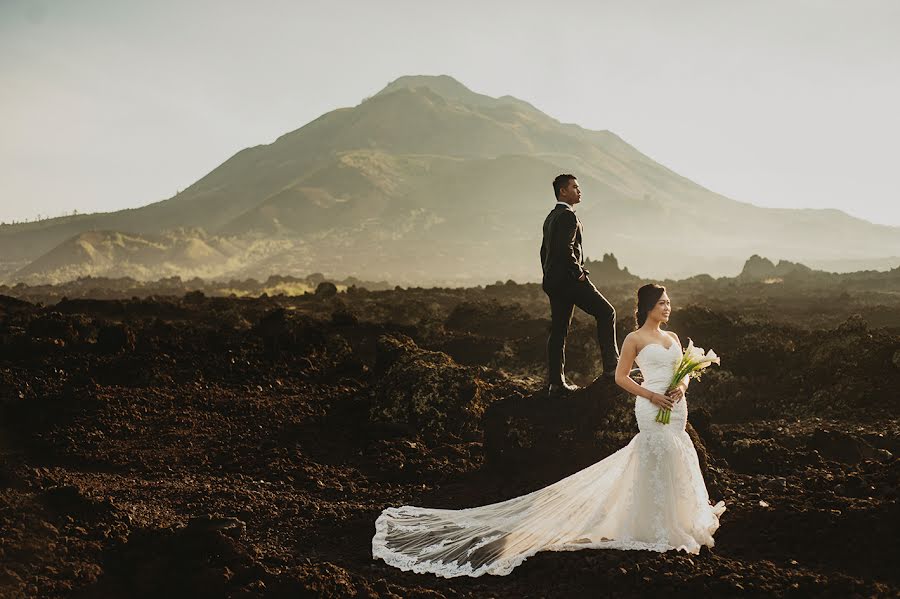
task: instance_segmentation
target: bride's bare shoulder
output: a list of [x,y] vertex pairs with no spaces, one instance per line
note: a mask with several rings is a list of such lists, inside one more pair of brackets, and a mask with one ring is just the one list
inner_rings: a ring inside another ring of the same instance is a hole
[[674,341],[680,344],[680,340],[677,334],[672,331],[665,331],[666,333],[674,339]]
[[623,341],[623,350],[626,346],[636,348],[642,344],[640,336],[639,331],[632,331],[626,335]]
[[632,331],[626,335],[624,340],[622,340],[622,349],[634,349],[635,353],[640,351],[646,343],[640,331]]

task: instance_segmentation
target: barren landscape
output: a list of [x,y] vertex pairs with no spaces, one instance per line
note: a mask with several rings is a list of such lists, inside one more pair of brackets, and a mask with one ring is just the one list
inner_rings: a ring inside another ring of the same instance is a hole
[[[699,554],[596,551],[538,553],[506,577],[447,579],[402,572],[370,557],[375,518],[386,506],[407,504],[460,508],[502,500],[544,486],[617,450],[635,433],[631,397],[591,380],[599,373],[594,325],[577,309],[567,347],[570,378],[589,387],[567,400],[552,402],[542,394],[549,307],[539,285],[504,282],[477,288],[366,288],[363,281],[337,286],[319,277],[301,281],[314,289],[298,295],[264,293],[284,280],[222,292],[224,286],[191,282],[77,281],[65,286],[0,288],[0,531],[0,595],[7,597],[466,597],[697,596],[896,596],[900,588],[896,567],[899,475],[896,391],[900,383],[900,271],[846,275],[788,275],[777,281],[753,280],[750,262],[742,279],[697,278],[667,283],[675,307],[670,328],[721,354],[723,363],[690,387],[690,428],[712,498],[728,504],[714,547]],[[631,327],[635,283],[628,274],[594,280],[618,309],[620,340]]]
[[[341,599],[900,598],[900,205],[894,173],[900,129],[900,60],[900,2],[673,2],[555,2],[550,10],[523,10],[522,2],[153,2],[0,0],[0,132],[0,599]],[[655,393],[693,367],[700,368],[672,414],[661,417],[630,392]],[[611,304],[619,348],[640,321],[635,382],[612,376]],[[682,362],[660,326],[676,333],[682,346],[717,353]],[[577,302],[561,362],[558,349],[569,299]]]

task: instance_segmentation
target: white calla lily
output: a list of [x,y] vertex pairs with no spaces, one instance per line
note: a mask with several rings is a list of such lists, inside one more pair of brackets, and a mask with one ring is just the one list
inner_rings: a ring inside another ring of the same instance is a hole
[[[680,361],[673,373],[673,378],[668,387],[667,391],[673,388],[687,376],[691,378],[695,378],[701,375],[702,370],[713,364],[720,365],[720,358],[712,349],[705,351],[700,347],[694,345],[692,339],[688,338],[688,346],[685,348]],[[660,408],[657,415],[656,421],[662,424],[668,424],[670,420],[671,411],[664,408]]]

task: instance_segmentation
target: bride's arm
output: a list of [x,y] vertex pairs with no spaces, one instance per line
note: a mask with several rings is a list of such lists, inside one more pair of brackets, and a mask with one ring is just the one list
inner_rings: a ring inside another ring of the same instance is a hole
[[672,409],[675,400],[665,395],[653,392],[643,387],[633,380],[629,374],[632,366],[637,355],[636,342],[630,333],[624,340],[619,360],[615,374],[615,383],[632,395],[637,395],[647,399],[657,406]]

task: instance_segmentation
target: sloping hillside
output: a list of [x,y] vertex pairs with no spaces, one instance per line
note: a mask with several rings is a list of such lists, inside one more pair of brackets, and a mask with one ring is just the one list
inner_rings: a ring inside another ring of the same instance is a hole
[[[513,97],[493,98],[472,92],[450,77],[403,77],[355,107],[335,110],[269,144],[242,150],[173,198],[135,209],[0,227],[0,252],[9,280],[61,280],[80,275],[111,276],[115,273],[153,277],[202,272],[214,277],[302,274],[315,271],[408,282],[429,281],[491,282],[497,279],[537,280],[541,221],[554,202],[549,182],[560,172],[575,172],[585,193],[578,212],[585,225],[585,247],[589,257],[613,251],[634,272],[648,276],[735,275],[752,253],[812,264],[891,265],[891,256],[900,256],[900,228],[875,225],[833,210],[790,210],[766,209],[735,201],[705,189],[647,157],[609,131],[591,131],[558,121]],[[99,247],[84,233],[108,231]],[[166,250],[152,251],[164,237]]]

